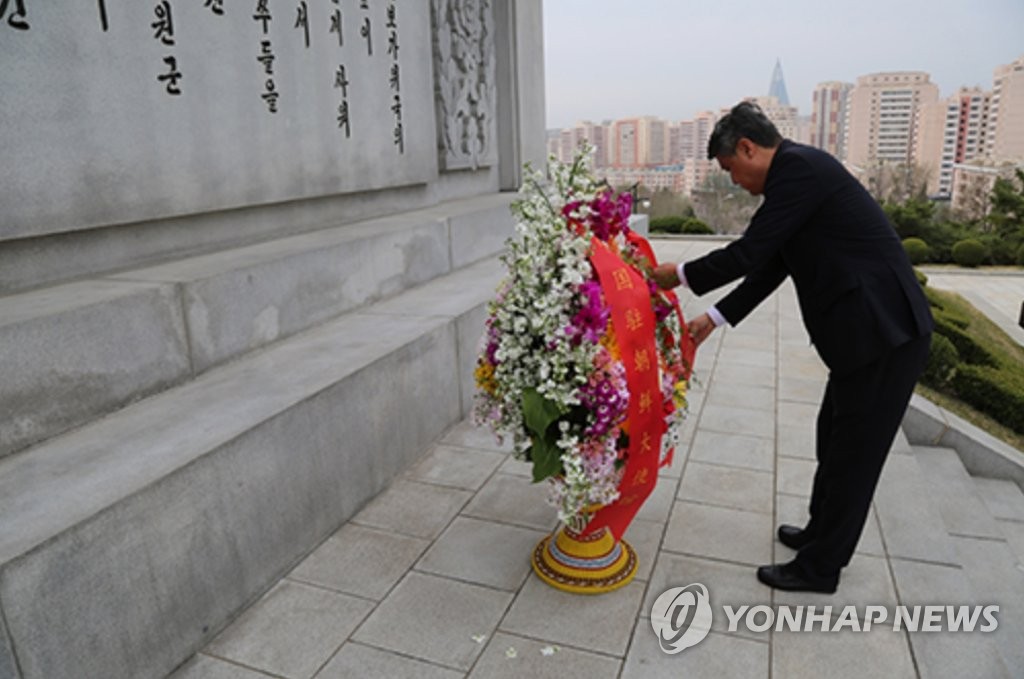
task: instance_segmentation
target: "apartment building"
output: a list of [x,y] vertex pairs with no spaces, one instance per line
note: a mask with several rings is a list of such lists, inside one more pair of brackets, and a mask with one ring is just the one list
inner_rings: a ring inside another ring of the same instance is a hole
[[699,160],[706,160],[708,142],[716,124],[719,118],[714,112],[708,111],[704,111],[697,114],[693,119],[692,140],[693,155],[689,157]]
[[669,146],[670,138],[668,121],[653,117],[640,118],[639,133],[639,142],[641,150],[641,165],[648,167],[662,166],[669,164]]
[[847,98],[854,84],[838,81],[830,81],[817,84],[812,96],[811,126],[809,144],[825,151],[840,159],[845,158],[845,133],[847,117]]
[[927,194],[934,197],[949,198],[953,192],[953,172],[955,164],[963,164],[981,157],[986,152],[991,93],[976,88],[963,88],[948,98],[924,104],[919,108],[914,157],[917,163],[924,171],[927,178]]
[[696,123],[692,120],[682,120],[675,125],[678,132],[679,144],[678,152],[679,154],[678,162],[683,162],[697,155],[695,135],[695,129]]
[[939,100],[939,89],[925,72],[887,72],[867,75],[858,78],[848,97],[845,149],[845,158],[850,165],[863,169],[883,163],[913,163],[918,112],[922,105]]
[[688,175],[681,166],[665,166],[654,168],[605,168],[600,175],[613,186],[620,188],[639,184],[649,191],[668,190],[678,194],[689,195],[692,188],[688,182]]
[[1024,55],[1014,62],[994,68],[992,90],[984,91],[979,88],[962,88],[949,98],[921,106],[918,112],[914,159],[927,172],[929,196],[952,198],[954,206],[962,206],[963,200],[957,194],[983,195],[983,186],[991,184],[995,177],[1024,161]]
[[669,140],[668,123],[658,118],[648,117],[622,119],[612,122],[610,128],[610,165],[622,168],[639,168],[666,165],[669,159]]
[[595,167],[602,167],[609,164],[608,148],[608,124],[598,124],[588,121],[582,121],[569,128],[565,128],[547,131],[547,150],[549,155],[553,155],[561,162],[565,163],[572,162],[580,146],[586,142],[593,150],[593,161]]
[[1010,64],[998,66],[994,71],[989,120],[989,132],[986,138],[986,153],[994,162],[1009,161],[1019,161],[1024,158],[1024,55]]
[[604,124],[599,124],[588,121],[577,122],[574,128],[574,138],[577,146],[585,142],[594,149],[593,154],[595,167],[606,167],[609,163],[608,125]]
[[610,165],[614,167],[640,167],[640,159],[641,155],[639,143],[639,131],[640,121],[636,118],[615,120],[610,127]]

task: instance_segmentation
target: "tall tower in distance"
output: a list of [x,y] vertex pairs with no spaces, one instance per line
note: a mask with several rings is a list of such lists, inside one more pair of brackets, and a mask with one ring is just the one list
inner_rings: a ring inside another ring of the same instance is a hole
[[775,97],[782,106],[789,106],[789,99],[784,80],[780,59],[778,57],[774,68],[768,93],[768,97]]

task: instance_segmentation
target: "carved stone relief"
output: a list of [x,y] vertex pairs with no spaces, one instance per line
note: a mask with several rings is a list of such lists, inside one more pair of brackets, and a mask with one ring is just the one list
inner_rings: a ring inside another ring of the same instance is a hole
[[496,95],[495,79],[494,21],[491,0],[432,0],[433,49],[439,156],[441,170],[476,169],[494,164],[497,159],[494,124]]

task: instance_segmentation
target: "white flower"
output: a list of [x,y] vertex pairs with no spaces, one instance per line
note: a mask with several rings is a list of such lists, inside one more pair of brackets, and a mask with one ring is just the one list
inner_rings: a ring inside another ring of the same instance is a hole
[[[474,403],[474,418],[510,440],[515,455],[524,460],[533,445],[524,420],[523,395],[533,389],[561,413],[557,428],[562,474],[549,479],[549,501],[558,508],[559,518],[567,522],[579,519],[588,506],[615,501],[621,472],[616,469],[618,429],[597,439],[585,433],[596,415],[581,407],[581,390],[596,372],[595,359],[606,350],[591,340],[581,340],[574,324],[580,310],[590,302],[579,286],[597,278],[588,257],[592,238],[585,228],[582,234],[571,228],[562,211],[567,204],[574,203],[572,217],[580,223],[596,214],[589,205],[608,187],[598,183],[590,170],[592,158],[586,152],[573,165],[550,161],[547,173],[529,168],[518,200],[513,204],[515,231],[500,259],[509,271],[488,308],[487,332],[481,347],[482,389]],[[679,416],[668,420],[669,432],[663,438],[663,455],[678,437]],[[659,346],[659,350],[674,366],[679,348]],[[665,396],[672,397],[676,386],[668,373],[661,386]],[[671,315],[665,326],[678,337],[678,321]],[[631,247],[620,234],[616,241],[621,251]]]

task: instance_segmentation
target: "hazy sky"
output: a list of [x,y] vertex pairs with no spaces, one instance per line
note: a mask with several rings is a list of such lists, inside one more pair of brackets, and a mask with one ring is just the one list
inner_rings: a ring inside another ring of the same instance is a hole
[[650,114],[671,120],[690,119],[696,112],[730,106],[746,96],[767,95],[775,60],[780,58],[790,101],[805,115],[809,114],[813,89],[817,83],[830,80],[854,82],[858,76],[881,71],[916,70],[928,72],[944,98],[963,85],[991,88],[993,68],[1024,55],[1024,0],[806,0],[543,0],[547,127],[566,127],[581,119],[601,120]]

